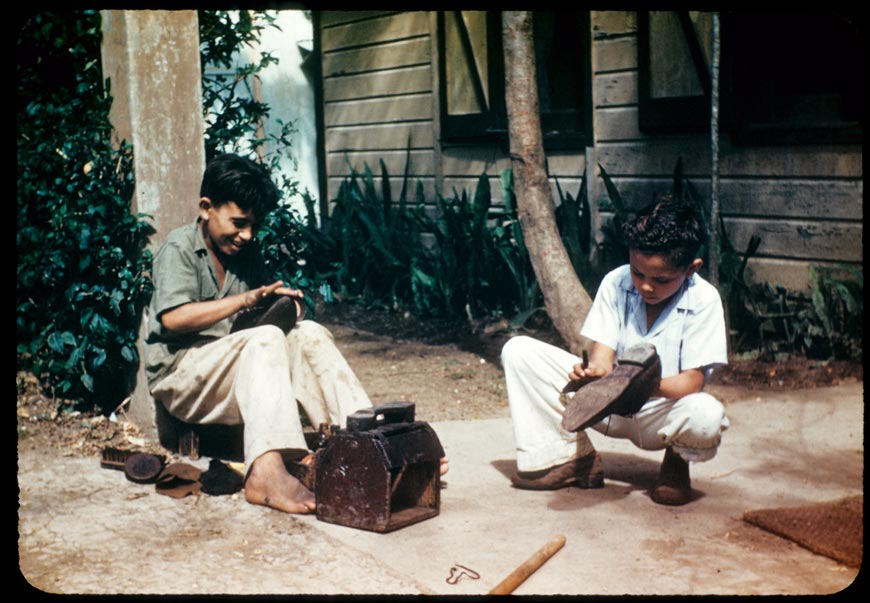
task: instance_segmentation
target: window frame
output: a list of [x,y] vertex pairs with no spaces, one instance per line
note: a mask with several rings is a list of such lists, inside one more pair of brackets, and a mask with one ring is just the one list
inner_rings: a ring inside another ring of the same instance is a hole
[[[747,88],[739,89],[743,78],[749,79],[743,71],[749,67],[739,61],[734,50],[735,35],[731,25],[731,20],[743,17],[753,18],[753,13],[731,11],[720,14],[722,48],[721,79],[722,98],[720,103],[723,126],[730,135],[732,143],[747,146],[780,145],[786,144],[805,145],[816,145],[863,144],[863,91],[859,94],[855,103],[858,107],[859,119],[853,122],[842,119],[809,124],[804,120],[779,123],[752,116],[752,110],[747,108],[754,90],[749,90],[749,84],[743,84]],[[845,104],[853,99],[843,91],[832,95]],[[804,100],[819,96],[818,92],[790,96]],[[787,97],[774,95],[770,104],[784,104]],[[864,78],[863,69],[855,69],[856,77]],[[863,46],[856,51],[863,57]],[[843,16],[838,13],[828,13],[834,16]],[[838,60],[852,60],[847,57]]]
[[651,98],[651,67],[649,11],[637,11],[638,99],[639,125],[642,132],[657,133],[698,133],[709,132],[711,95],[710,73],[705,63],[687,11],[675,11],[679,18],[683,35],[689,47],[690,54],[703,90],[703,95],[662,98]]
[[[487,55],[490,107],[488,112],[463,115],[448,115],[447,110],[447,97],[445,47],[445,20],[447,11],[437,11],[437,32],[439,101],[441,140],[447,143],[508,143],[507,111],[505,105],[503,48],[501,34],[501,11],[487,11]],[[541,129],[545,149],[580,149],[592,144],[592,101],[591,36],[589,11],[571,11],[578,13],[579,26],[585,34],[580,44],[581,60],[580,68],[582,85],[580,106],[569,113],[561,112],[541,112]]]
[[[754,91],[747,82],[752,80],[743,72],[753,66],[740,56],[735,45],[746,42],[736,38],[731,21],[743,17],[751,18],[758,13],[720,12],[720,51],[719,122],[722,133],[728,135],[732,144],[747,146],[794,144],[861,144],[863,140],[863,114],[854,122],[837,120],[811,125],[805,120],[798,119],[777,123],[755,115],[751,108]],[[705,95],[657,99],[651,98],[650,27],[648,11],[637,11],[638,100],[639,126],[643,133],[663,134],[710,133],[710,76],[686,11],[677,11]],[[844,93],[835,95],[840,102],[863,106],[863,91],[853,98]],[[814,94],[808,93],[795,97],[810,99]],[[856,71],[856,77],[863,77],[863,68]],[[774,96],[770,103],[776,106],[779,97]]]

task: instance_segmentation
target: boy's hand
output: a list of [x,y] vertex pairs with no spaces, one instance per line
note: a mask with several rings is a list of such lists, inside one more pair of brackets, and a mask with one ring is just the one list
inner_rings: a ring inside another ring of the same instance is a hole
[[[607,374],[608,370],[602,367],[591,364],[587,352],[584,350],[582,354],[582,362],[573,365],[572,370],[569,374],[569,382],[571,385],[570,389],[574,390],[590,382],[600,378]],[[593,361],[601,354],[600,350],[596,348],[597,344],[593,348]]]
[[274,283],[248,291],[245,295],[244,304],[244,309],[251,309],[270,296],[275,295],[281,295],[295,297],[301,299],[304,297],[304,293],[300,290],[285,287],[283,281],[276,281]]
[[571,368],[573,369],[569,374],[569,380],[579,382],[579,386],[602,377],[606,374],[605,370],[601,368],[589,366],[586,366],[582,363],[578,363]]

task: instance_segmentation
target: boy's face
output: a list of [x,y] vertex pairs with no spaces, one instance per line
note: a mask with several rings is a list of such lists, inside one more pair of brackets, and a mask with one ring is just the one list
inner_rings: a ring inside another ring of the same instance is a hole
[[686,268],[675,268],[666,256],[658,254],[647,254],[631,249],[629,259],[632,282],[647,304],[651,306],[655,306],[663,303],[670,299],[680,288],[685,280],[697,271],[702,265],[702,259],[696,259]]
[[206,244],[212,251],[221,253],[228,256],[232,256],[238,253],[242,247],[251,241],[255,234],[257,224],[252,213],[243,211],[235,202],[229,201],[219,206],[214,206],[209,198],[203,197],[200,201],[200,216],[204,226],[204,232]]

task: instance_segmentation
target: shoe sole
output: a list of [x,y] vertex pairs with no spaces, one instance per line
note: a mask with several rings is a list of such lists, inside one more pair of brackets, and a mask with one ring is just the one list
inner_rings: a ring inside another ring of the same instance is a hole
[[596,423],[611,414],[630,415],[636,412],[649,398],[660,380],[661,364],[654,347],[648,344],[630,348],[619,360],[619,364],[609,375],[585,385],[567,402],[561,424],[566,431],[573,432],[579,431]]

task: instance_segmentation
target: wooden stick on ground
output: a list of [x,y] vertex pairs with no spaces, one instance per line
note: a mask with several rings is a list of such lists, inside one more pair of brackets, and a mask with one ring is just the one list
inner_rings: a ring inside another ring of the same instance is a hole
[[541,548],[531,557],[511,573],[488,593],[492,595],[510,594],[557,552],[564,546],[566,539],[564,535],[558,535]]

